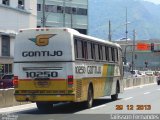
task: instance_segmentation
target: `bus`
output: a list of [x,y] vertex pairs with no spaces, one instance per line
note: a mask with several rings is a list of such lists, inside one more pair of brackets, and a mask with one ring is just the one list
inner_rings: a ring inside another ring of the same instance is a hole
[[69,28],[36,28],[34,29],[26,29],[20,30],[17,36],[16,35],[14,54],[14,79],[13,81],[15,89],[15,93],[14,93],[16,101],[26,101],[35,102],[39,110],[47,110],[52,109],[54,103],[61,102],[79,102],[83,103],[87,108],[91,108],[93,104],[93,100],[105,96],[111,96],[112,100],[118,100],[118,94],[124,91],[123,82],[123,73],[122,54],[122,50],[120,45],[108,41],[85,35],[81,34],[77,31]]

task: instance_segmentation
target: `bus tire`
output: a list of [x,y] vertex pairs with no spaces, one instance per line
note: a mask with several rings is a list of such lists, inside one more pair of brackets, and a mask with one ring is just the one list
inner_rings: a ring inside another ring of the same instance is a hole
[[49,111],[53,109],[53,104],[52,103],[42,102],[36,102],[37,108],[41,111]]
[[119,82],[117,82],[116,89],[116,94],[112,95],[111,94],[111,98],[113,101],[118,100],[118,94],[120,91]]
[[113,95],[111,95],[112,102],[113,101],[114,101],[118,99],[118,93],[117,93]]
[[90,85],[88,89],[87,101],[85,103],[85,107],[87,108],[91,108],[93,104],[93,89],[91,85]]

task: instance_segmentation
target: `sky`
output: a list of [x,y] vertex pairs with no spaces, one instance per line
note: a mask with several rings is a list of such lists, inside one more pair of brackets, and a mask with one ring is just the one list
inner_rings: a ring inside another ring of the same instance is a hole
[[160,0],[143,0],[146,1],[152,2],[156,4],[160,4]]

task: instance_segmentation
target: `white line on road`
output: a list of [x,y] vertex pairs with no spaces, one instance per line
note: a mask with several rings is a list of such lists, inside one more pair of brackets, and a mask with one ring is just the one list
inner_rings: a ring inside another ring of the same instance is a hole
[[146,92],[143,94],[150,94],[152,92]]
[[91,109],[95,109],[107,106],[105,105],[101,105],[96,107],[91,108]]
[[132,97],[127,97],[129,98],[125,98],[124,100],[128,100],[134,98]]
[[160,89],[156,89],[159,90],[160,90]]
[[25,110],[36,109],[37,108],[35,103],[31,103],[31,104],[20,105],[11,107],[1,108],[0,109],[0,114],[4,113],[17,112]]

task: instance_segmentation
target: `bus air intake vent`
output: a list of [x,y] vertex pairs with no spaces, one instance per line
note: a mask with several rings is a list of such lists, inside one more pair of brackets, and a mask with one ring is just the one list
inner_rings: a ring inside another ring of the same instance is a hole
[[82,80],[77,80],[76,89],[76,98],[81,98],[82,86]]

